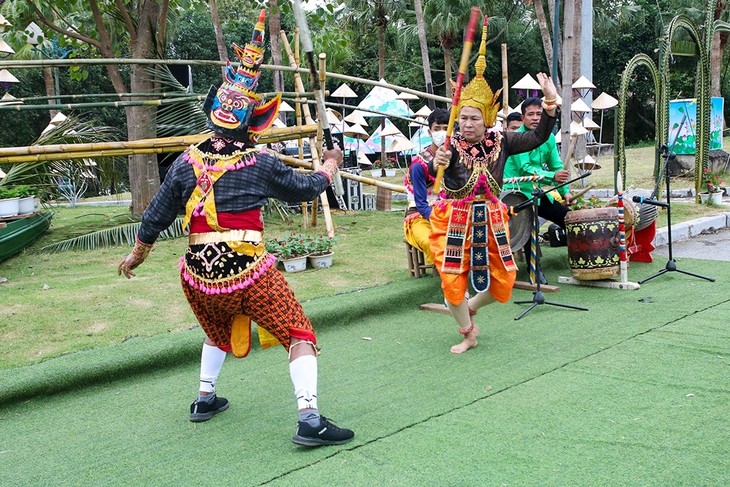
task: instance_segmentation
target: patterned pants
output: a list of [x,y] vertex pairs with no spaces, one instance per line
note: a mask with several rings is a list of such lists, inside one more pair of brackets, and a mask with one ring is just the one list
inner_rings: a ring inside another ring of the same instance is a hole
[[310,321],[305,315],[301,305],[296,299],[293,292],[280,271],[271,266],[259,276],[255,283],[244,289],[224,294],[207,294],[192,287],[183,279],[181,279],[184,293],[196,317],[207,336],[218,346],[224,349],[229,349],[231,341],[231,327],[234,317],[238,315],[245,315],[276,338],[288,352],[291,337],[312,341],[316,345],[316,337]]

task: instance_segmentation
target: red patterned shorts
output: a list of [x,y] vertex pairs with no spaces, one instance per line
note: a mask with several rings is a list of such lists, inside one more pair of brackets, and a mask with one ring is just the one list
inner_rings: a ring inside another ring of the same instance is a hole
[[270,333],[288,350],[291,337],[312,341],[316,345],[316,337],[310,321],[281,272],[271,265],[259,277],[253,284],[243,289],[224,294],[208,294],[192,287],[183,279],[181,279],[184,293],[196,317],[207,336],[219,347],[229,349],[231,341],[231,327],[234,316],[242,314],[248,316],[258,325]]

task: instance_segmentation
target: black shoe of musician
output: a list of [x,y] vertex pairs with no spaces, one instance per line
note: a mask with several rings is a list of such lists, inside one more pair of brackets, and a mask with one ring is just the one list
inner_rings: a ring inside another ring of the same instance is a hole
[[299,421],[292,442],[299,445],[314,447],[312,446],[335,445],[343,444],[351,441],[354,437],[354,432],[348,429],[338,427],[324,416],[320,416],[318,426],[311,426],[307,421]]
[[203,401],[197,400],[190,405],[190,421],[195,422],[202,422],[211,419],[214,414],[224,411],[228,408],[229,404],[228,400],[214,395],[212,401]]

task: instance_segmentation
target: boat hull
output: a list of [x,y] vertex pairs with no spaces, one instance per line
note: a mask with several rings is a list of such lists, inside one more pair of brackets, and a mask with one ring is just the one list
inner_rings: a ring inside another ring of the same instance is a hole
[[43,235],[50,226],[53,212],[46,211],[27,217],[6,222],[6,225],[0,229],[0,262],[18,253],[30,245]]

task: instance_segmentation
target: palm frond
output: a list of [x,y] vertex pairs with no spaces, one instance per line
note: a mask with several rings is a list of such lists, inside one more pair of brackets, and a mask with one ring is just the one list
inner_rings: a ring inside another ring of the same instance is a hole
[[[199,101],[182,101],[160,106],[157,111],[157,131],[159,136],[180,136],[207,132],[206,123],[207,118]],[[147,67],[147,74],[158,82],[160,92],[187,93],[187,89],[178,82],[166,65]]]
[[[43,247],[33,252],[36,253],[54,253],[72,250],[94,250],[100,248],[119,246],[125,245],[128,246],[134,245],[137,232],[141,224],[140,222],[136,222],[102,230],[54,243]],[[170,226],[160,234],[159,239],[167,239],[178,238],[185,235],[182,228],[182,218],[177,218]]]

